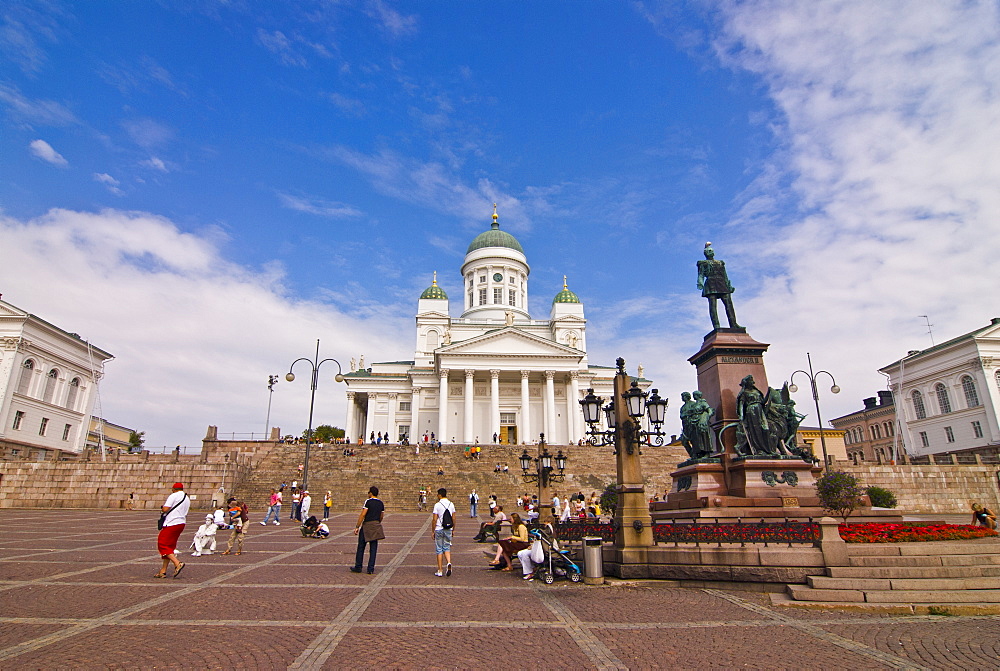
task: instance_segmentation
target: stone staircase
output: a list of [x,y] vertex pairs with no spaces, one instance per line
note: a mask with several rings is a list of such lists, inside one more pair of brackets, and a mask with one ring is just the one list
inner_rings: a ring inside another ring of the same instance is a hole
[[[507,507],[522,493],[537,493],[537,483],[523,483],[518,459],[524,446],[483,445],[481,460],[465,459],[464,445],[444,445],[440,453],[432,453],[422,446],[418,456],[413,446],[375,445],[354,446],[356,456],[346,457],[342,455],[343,446],[329,445],[321,448],[314,445],[310,452],[309,488],[313,497],[313,509],[322,506],[322,498],[328,489],[333,495],[333,510],[338,511],[357,510],[364,501],[368,487],[374,484],[380,487],[380,496],[389,511],[416,511],[417,492],[422,486],[429,490],[428,503],[434,503],[438,487],[445,487],[460,511],[467,511],[467,501],[472,488],[478,491],[482,511],[489,494],[497,494],[500,503]],[[600,492],[615,479],[616,466],[610,447],[549,445],[550,454],[562,450],[567,457],[566,480],[554,484],[553,489],[561,494],[568,492]],[[296,467],[303,462],[304,445],[281,445],[261,457],[249,478],[238,485],[235,494],[248,502],[253,515],[263,514],[270,489],[284,481],[301,480]],[[643,466],[648,495],[661,494],[671,485],[670,473],[686,455],[681,447],[643,447]],[[286,491],[282,513],[287,517],[290,511],[290,492]],[[493,473],[497,461],[510,467],[507,474]],[[529,446],[529,454],[537,454],[537,447]]]
[[772,594],[772,603],[783,606],[833,608],[920,614],[983,614],[1000,613],[1000,538],[977,540],[887,544],[847,544],[848,565],[827,567],[824,575],[810,576],[807,585],[788,585],[786,594]]

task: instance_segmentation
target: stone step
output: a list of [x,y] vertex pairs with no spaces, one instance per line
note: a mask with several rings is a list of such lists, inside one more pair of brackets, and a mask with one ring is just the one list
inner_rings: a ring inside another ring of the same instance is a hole
[[817,589],[860,590],[865,591],[890,590],[922,591],[939,590],[969,590],[1000,589],[1000,578],[987,577],[959,578],[930,577],[918,578],[841,578],[821,576],[809,576],[807,580],[810,587]]
[[817,589],[804,585],[791,584],[787,586],[787,592],[794,600],[801,601],[832,602],[865,602],[865,593],[860,590],[822,589]]
[[848,612],[856,612],[887,615],[938,615],[975,616],[1000,614],[1000,604],[970,602],[957,604],[951,603],[923,603],[919,604],[896,602],[879,603],[836,601],[827,602],[815,601],[797,601],[786,593],[769,593],[772,606],[813,610],[830,610]]
[[857,567],[926,567],[941,566],[942,562],[940,557],[921,556],[912,556],[904,557],[898,556],[849,556],[850,566]]
[[965,566],[908,567],[900,566],[878,567],[829,567],[827,571],[830,577],[839,578],[967,578],[978,577],[1000,577],[1000,565],[994,565],[980,566],[969,565]]
[[928,555],[932,556],[949,555],[964,555],[991,554],[1000,553],[1000,542],[991,538],[953,542],[949,541],[905,543],[898,544],[899,552],[901,556],[915,556]]
[[949,555],[941,556],[940,559],[943,566],[964,566],[987,565],[993,565],[1000,566],[1000,554],[980,554],[976,555]]
[[[967,590],[906,590],[872,591],[863,593],[865,600],[870,603],[982,603],[991,603],[1000,604],[1000,589],[971,589]],[[829,590],[828,592],[839,592],[839,590]],[[851,599],[840,599],[845,602]]]

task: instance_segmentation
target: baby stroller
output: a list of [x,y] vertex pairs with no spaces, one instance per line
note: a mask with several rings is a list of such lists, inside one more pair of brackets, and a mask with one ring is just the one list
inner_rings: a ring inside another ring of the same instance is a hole
[[536,579],[540,579],[546,584],[552,584],[557,577],[567,577],[572,583],[580,582],[583,578],[581,568],[569,557],[569,551],[560,549],[556,540],[540,527],[529,530],[529,538],[540,541],[545,555],[543,562],[536,567],[534,573]]

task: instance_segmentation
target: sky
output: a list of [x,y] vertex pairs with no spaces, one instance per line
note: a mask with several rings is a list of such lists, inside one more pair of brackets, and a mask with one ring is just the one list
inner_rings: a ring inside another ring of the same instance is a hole
[[[632,372],[639,363],[676,410],[681,392],[696,387],[692,356],[710,329],[706,303],[695,286],[695,265],[707,240],[728,265],[738,319],[755,339],[771,344],[765,361],[772,386],[812,363],[832,373],[843,392],[834,397],[820,377],[823,418],[852,413],[887,383],[876,370],[905,354],[983,326],[1000,313],[996,267],[1000,245],[1000,4],[914,0],[799,2],[393,2],[382,0],[71,2],[8,0],[0,8],[0,290],[4,299],[113,353],[100,386],[100,413],[112,422],[146,432],[147,445],[199,445],[208,424],[227,434],[263,433],[266,423],[293,434],[306,429],[309,401],[308,375],[275,385],[269,418],[267,378],[321,346],[321,357],[386,361],[412,359],[417,298],[437,270],[439,284],[453,297],[461,296],[460,266],[469,240],[487,228],[496,202],[502,228],[519,238],[530,262],[530,312],[544,319],[564,277],[585,305],[590,363],[609,366],[621,355]],[[321,369],[315,424],[344,425],[345,389],[330,362]],[[805,377],[797,375],[799,405],[816,425]]]

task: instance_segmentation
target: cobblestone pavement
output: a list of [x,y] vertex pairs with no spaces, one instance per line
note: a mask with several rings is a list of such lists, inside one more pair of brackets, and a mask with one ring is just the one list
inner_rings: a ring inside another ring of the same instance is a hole
[[[473,525],[459,516],[452,577],[436,578],[428,514],[388,515],[375,575],[349,573],[356,545],[353,513],[332,517],[330,540],[303,539],[294,524],[263,527],[253,521],[242,555],[182,556],[187,565],[178,579],[157,580],[154,512],[0,510],[0,516],[0,669],[129,668],[230,668],[235,669],[332,668],[735,668],[914,668],[969,669],[1000,668],[1000,617],[881,616],[868,614],[807,612],[771,608],[765,596],[748,592],[674,588],[650,581],[593,587],[561,581],[551,586],[520,579],[520,574],[488,571],[482,545],[472,543]],[[202,515],[192,514],[180,546],[190,543]]]

